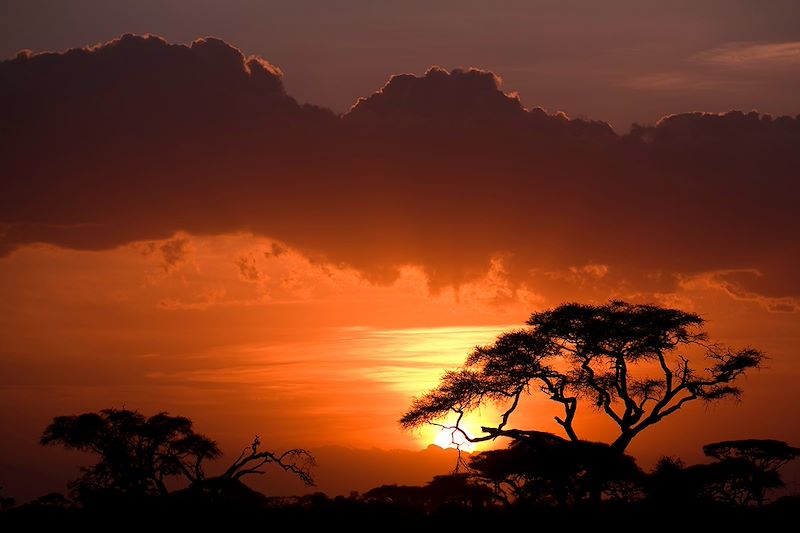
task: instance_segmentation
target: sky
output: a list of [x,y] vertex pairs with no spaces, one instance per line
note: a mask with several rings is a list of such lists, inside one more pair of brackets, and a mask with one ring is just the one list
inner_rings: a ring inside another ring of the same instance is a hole
[[[800,218],[795,207],[800,193],[800,15],[796,2],[504,2],[500,8],[483,3],[267,2],[0,2],[0,242],[0,425],[13,429],[0,443],[0,483],[7,494],[23,499],[61,489],[80,463],[74,454],[39,447],[36,440],[52,416],[116,407],[186,415],[232,455],[256,435],[275,448],[303,446],[342,459],[345,449],[416,450],[448,443],[434,427],[406,433],[396,423],[413,398],[435,385],[442,371],[459,365],[471,348],[524,323],[530,314],[569,301],[601,303],[613,298],[670,306],[702,314],[712,338],[735,347],[757,346],[770,357],[765,368],[745,379],[743,401],[691,406],[638,437],[629,451],[646,467],[664,453],[700,461],[702,443],[751,436],[800,443],[797,419],[800,335]],[[519,425],[557,432],[552,405],[534,395],[519,414]],[[450,457],[420,461],[402,454],[417,479],[387,469],[385,482],[423,482]],[[585,439],[609,440],[613,429],[588,410],[576,426]],[[323,490],[346,490],[342,471],[331,473]],[[21,464],[35,464],[41,482],[33,483]],[[400,459],[374,451],[385,466]],[[352,488],[371,488],[362,478]]]
[[250,54],[261,55],[284,70],[286,86],[295,98],[344,112],[358,99],[381,87],[390,73],[421,73],[434,64],[445,68],[478,67],[502,75],[508,91],[518,91],[526,105],[604,120],[620,131],[627,131],[632,123],[651,124],[666,114],[698,110],[720,112],[737,109],[796,115],[800,110],[795,88],[800,80],[796,66],[800,36],[800,7],[794,0],[648,0],[612,0],[601,2],[582,0],[509,0],[489,3],[475,0],[393,1],[348,0],[332,2],[324,0],[263,1],[247,0],[75,0],[55,3],[44,0],[0,1],[0,57],[11,57],[21,49],[58,50],[108,41],[124,33],[155,33],[172,42],[187,43],[199,37],[216,35]]

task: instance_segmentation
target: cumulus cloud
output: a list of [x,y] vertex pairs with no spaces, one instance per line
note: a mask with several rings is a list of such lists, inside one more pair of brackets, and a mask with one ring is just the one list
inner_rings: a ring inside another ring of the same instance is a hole
[[525,110],[517,96],[506,94],[499,90],[501,81],[496,74],[478,69],[456,69],[450,72],[440,67],[432,67],[421,78],[411,74],[393,75],[385,86],[369,97],[359,99],[346,116],[350,120],[368,119],[395,122],[410,120],[434,121],[441,118],[463,120],[468,118],[483,117],[493,120],[503,117],[519,117],[524,115]]
[[[283,88],[279,70],[261,58],[249,58],[219,39],[201,39],[189,45],[173,45],[153,36],[126,36],[106,44],[60,53],[24,54],[0,64],[0,160],[5,161],[0,189],[0,248],[6,254],[27,243],[43,242],[81,249],[104,249],[135,241],[167,238],[179,231],[200,235],[247,231],[282,241],[316,262],[351,266],[378,284],[394,280],[405,265],[422,265],[433,287],[458,286],[486,275],[500,256],[510,292],[537,272],[564,272],[576,279],[612,283],[625,279],[658,286],[676,282],[671,273],[691,274],[732,269],[758,269],[764,276],[742,281],[743,289],[769,297],[800,296],[800,245],[795,203],[800,191],[800,119],[748,113],[688,113],[668,117],[620,136],[602,121],[579,120],[524,106],[516,95],[503,93],[499,76],[477,69],[447,71],[436,67],[422,75],[402,74],[340,116],[319,107],[298,104]],[[267,258],[286,253],[280,244],[263,254]],[[240,275],[252,280],[254,273],[246,261]]]

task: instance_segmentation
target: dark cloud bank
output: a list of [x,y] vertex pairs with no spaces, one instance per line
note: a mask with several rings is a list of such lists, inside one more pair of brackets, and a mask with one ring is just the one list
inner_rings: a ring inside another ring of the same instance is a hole
[[504,254],[511,278],[520,282],[535,272],[549,272],[590,263],[610,265],[611,272],[625,276],[757,269],[762,275],[738,275],[749,290],[772,296],[800,296],[800,216],[800,117],[772,117],[755,113],[679,114],[619,136],[604,122],[577,120],[524,107],[516,96],[502,93],[497,76],[484,71],[432,69],[423,76],[399,75],[341,117],[317,106],[301,105],[284,91],[278,69],[217,39],[201,39],[189,46],[168,44],[157,37],[128,36],[93,48],[20,56],[0,63],[0,245],[3,255],[26,243],[45,242],[79,249],[103,249],[136,240],[166,237],[181,229],[199,235],[246,230],[280,239],[321,259],[353,265],[377,281],[391,280],[397,264],[423,264],[435,286],[460,282],[485,271],[492,255]]

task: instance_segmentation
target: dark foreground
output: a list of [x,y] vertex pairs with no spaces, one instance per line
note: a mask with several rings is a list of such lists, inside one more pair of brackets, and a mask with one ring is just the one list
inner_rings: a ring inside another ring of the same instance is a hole
[[607,504],[572,506],[565,508],[525,506],[493,506],[480,508],[445,506],[430,510],[418,507],[386,503],[369,503],[353,498],[327,498],[320,494],[288,501],[275,501],[260,506],[173,504],[169,505],[117,506],[92,509],[37,503],[20,506],[0,513],[0,529],[7,531],[22,531],[38,525],[74,528],[78,531],[147,529],[152,530],[175,527],[185,530],[188,526],[206,529],[210,527],[261,529],[279,529],[353,531],[473,531],[486,528],[509,527],[527,529],[585,526],[613,531],[640,531],[648,529],[677,528],[683,531],[712,530],[753,526],[760,532],[768,529],[785,530],[800,519],[800,498],[795,496],[782,498],[760,508],[702,507],[670,507],[629,504]]

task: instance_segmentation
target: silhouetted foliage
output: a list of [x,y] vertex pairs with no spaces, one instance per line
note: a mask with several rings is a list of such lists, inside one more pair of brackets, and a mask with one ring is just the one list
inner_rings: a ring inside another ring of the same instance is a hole
[[648,501],[660,507],[680,507],[684,508],[697,505],[703,502],[707,503],[711,500],[704,497],[703,481],[696,471],[687,469],[686,465],[680,459],[672,457],[662,457],[648,476],[644,485]]
[[618,499],[630,501],[637,497],[642,476],[632,457],[622,454],[606,444],[586,441],[569,441],[552,434],[541,433],[513,441],[507,448],[482,452],[472,458],[470,465],[478,477],[495,488],[497,494],[503,501],[544,505],[556,504],[562,506],[588,501],[597,502],[602,499]]
[[411,507],[416,506],[423,506],[425,501],[425,492],[424,487],[392,484],[388,484],[371,489],[363,494],[362,497],[366,502],[392,504]]
[[365,502],[398,505],[404,507],[424,509],[429,512],[443,507],[457,507],[477,509],[483,509],[499,501],[491,488],[475,479],[471,474],[463,473],[456,473],[436,476],[424,486],[392,485],[382,485],[364,493],[362,498]]
[[[698,315],[664,307],[614,302],[600,306],[572,303],[532,315],[527,323],[530,327],[501,334],[492,345],[476,347],[459,370],[445,372],[437,388],[414,400],[410,409],[401,417],[401,425],[407,429],[430,423],[460,434],[470,442],[491,440],[501,436],[518,439],[538,432],[506,428],[522,397],[538,390],[563,406],[564,415],[555,419],[572,441],[580,440],[573,425],[580,399],[603,412],[617,424],[619,432],[611,447],[623,452],[635,436],[693,400],[713,401],[729,397],[738,398],[741,391],[733,383],[748,370],[760,367],[764,355],[754,348],[735,351],[710,343],[702,330],[703,320]],[[471,436],[460,425],[463,415],[486,404],[501,404],[505,410],[496,426],[482,428],[483,436]],[[439,421],[450,415],[457,417],[455,423],[449,426]]]
[[92,467],[83,468],[83,475],[73,483],[82,498],[91,493],[108,490],[124,494],[144,496],[168,494],[165,479],[171,476],[183,476],[192,483],[204,479],[203,460],[217,458],[221,453],[215,442],[201,434],[194,432],[191,420],[178,416],[172,416],[162,412],[148,418],[136,411],[124,409],[105,409],[97,413],[87,413],[75,416],[59,416],[46,428],[41,438],[42,445],[62,445],[66,448],[92,452],[100,456],[100,461]]
[[687,469],[700,479],[704,495],[713,500],[730,506],[745,506],[757,501],[757,497],[761,497],[760,505],[763,500],[763,493],[769,488],[777,488],[783,485],[777,471],[764,472],[751,463],[740,459],[727,459],[713,463],[692,466]]
[[703,445],[704,454],[719,460],[734,459],[741,459],[751,463],[765,471],[776,470],[800,456],[800,448],[793,447],[782,441],[770,439],[746,439],[725,441]]
[[296,475],[308,486],[313,486],[314,482],[311,470],[315,465],[315,460],[308,450],[300,449],[292,449],[279,454],[271,451],[259,451],[260,439],[257,434],[250,446],[244,448],[240,455],[233,463],[220,477],[221,479],[238,480],[245,475],[254,474],[265,474],[263,467],[269,464],[273,464]]
[[454,473],[452,474],[435,476],[425,487],[427,495],[434,507],[451,506],[480,509],[490,506],[498,499],[490,487],[477,482],[472,475],[464,473]]
[[243,493],[239,480],[246,475],[266,473],[263,467],[273,464],[298,476],[307,485],[314,485],[311,470],[315,461],[307,450],[294,449],[281,453],[259,450],[261,443],[257,435],[253,441],[220,476],[208,478],[204,470],[204,460],[217,458],[222,454],[216,443],[204,435],[194,432],[191,419],[160,413],[148,418],[138,412],[125,409],[106,409],[96,413],[56,417],[45,430],[41,438],[42,445],[62,445],[66,448],[92,452],[100,456],[100,461],[93,466],[82,469],[83,475],[71,484],[76,496],[84,505],[113,506],[120,502],[155,496],[165,496],[169,493],[165,481],[170,476],[183,477],[190,485],[191,490],[184,497],[202,498],[212,503],[229,499],[228,491]]
[[424,486],[385,485],[368,490],[362,497],[365,502],[389,504],[423,509],[430,511],[447,506],[467,508],[484,508],[494,503],[497,499],[491,488],[475,480],[472,475],[463,473],[436,476]]
[[795,448],[782,441],[772,440],[748,439],[725,441],[703,445],[703,451],[708,456],[719,460],[708,468],[713,468],[713,481],[708,488],[718,499],[738,505],[747,505],[754,502],[759,506],[763,505],[767,490],[783,487],[783,483],[778,470],[787,463],[800,456],[800,448]]
[[300,478],[306,486],[314,486],[312,470],[316,463],[312,455],[305,449],[293,449],[280,453],[258,450],[261,444],[260,437],[256,435],[253,442],[242,450],[240,454],[226,470],[220,475],[215,477],[198,479],[193,482],[190,493],[195,499],[199,498],[204,499],[206,503],[226,507],[233,507],[235,502],[243,498],[249,501],[260,501],[249,492],[253,492],[241,483],[240,479],[247,475],[263,475],[267,471],[263,469],[268,465],[273,465],[293,474]]
[[726,441],[705,445],[703,449],[707,456],[717,459],[714,463],[686,466],[679,460],[671,458],[662,458],[648,477],[647,492],[650,502],[661,505],[705,505],[717,504],[742,507],[754,504],[760,507],[765,503],[767,490],[783,487],[783,483],[778,469],[800,455],[800,449],[792,447],[783,441],[749,439],[737,441]]
[[52,492],[37,498],[24,505],[40,509],[44,508],[53,509],[67,509],[73,507],[73,502],[62,494],[58,492]]
[[[4,511],[14,506],[16,502],[15,498],[3,496],[1,493],[0,496],[0,512]],[[4,488],[0,485],[0,492]]]
[[184,509],[191,513],[201,508],[206,511],[229,512],[248,510],[263,509],[269,507],[269,499],[261,493],[247,486],[239,480],[219,477],[207,478],[204,482],[193,484],[187,488],[175,491],[170,494],[169,505],[178,509]]

